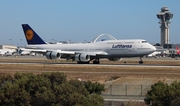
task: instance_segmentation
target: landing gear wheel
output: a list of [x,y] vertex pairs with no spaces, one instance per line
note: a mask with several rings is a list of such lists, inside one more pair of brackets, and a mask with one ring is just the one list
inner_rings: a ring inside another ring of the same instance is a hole
[[79,61],[76,63],[81,64],[89,64],[89,60],[88,62],[79,62]]
[[140,56],[140,59],[139,64],[143,64],[142,58]]
[[100,63],[99,59],[95,59],[93,62],[93,64],[100,64]]
[[139,64],[143,64],[143,61],[139,61]]

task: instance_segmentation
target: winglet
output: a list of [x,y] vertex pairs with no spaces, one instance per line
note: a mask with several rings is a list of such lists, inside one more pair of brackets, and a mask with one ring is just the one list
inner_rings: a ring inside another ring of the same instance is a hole
[[28,24],[22,24],[22,26],[25,36],[26,39],[28,44],[30,45],[41,44],[46,44],[38,35]]

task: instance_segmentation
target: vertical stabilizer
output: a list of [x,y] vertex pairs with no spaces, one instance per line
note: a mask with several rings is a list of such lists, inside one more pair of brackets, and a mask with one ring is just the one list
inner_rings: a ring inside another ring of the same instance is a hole
[[179,50],[178,46],[176,46],[176,50]]
[[25,37],[27,41],[28,45],[42,44],[46,44],[37,34],[28,24],[22,24],[23,32],[24,30]]

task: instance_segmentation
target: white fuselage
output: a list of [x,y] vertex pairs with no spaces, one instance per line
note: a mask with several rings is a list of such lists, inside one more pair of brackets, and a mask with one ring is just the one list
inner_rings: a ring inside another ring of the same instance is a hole
[[135,39],[137,40],[132,39],[134,40],[111,40],[103,41],[92,43],[85,43],[67,44],[51,44],[33,45],[28,45],[28,47],[39,49],[54,50],[71,51],[75,52],[76,53],[84,53],[90,55],[97,54],[101,55],[105,57],[109,56],[116,57],[137,57],[147,55],[155,51],[156,49],[155,47],[148,43],[144,40],[140,39]]

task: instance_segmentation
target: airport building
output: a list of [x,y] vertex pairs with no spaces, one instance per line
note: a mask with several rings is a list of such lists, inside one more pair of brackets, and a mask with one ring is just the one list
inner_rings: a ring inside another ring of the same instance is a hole
[[11,45],[0,45],[0,49],[17,49],[17,46]]

